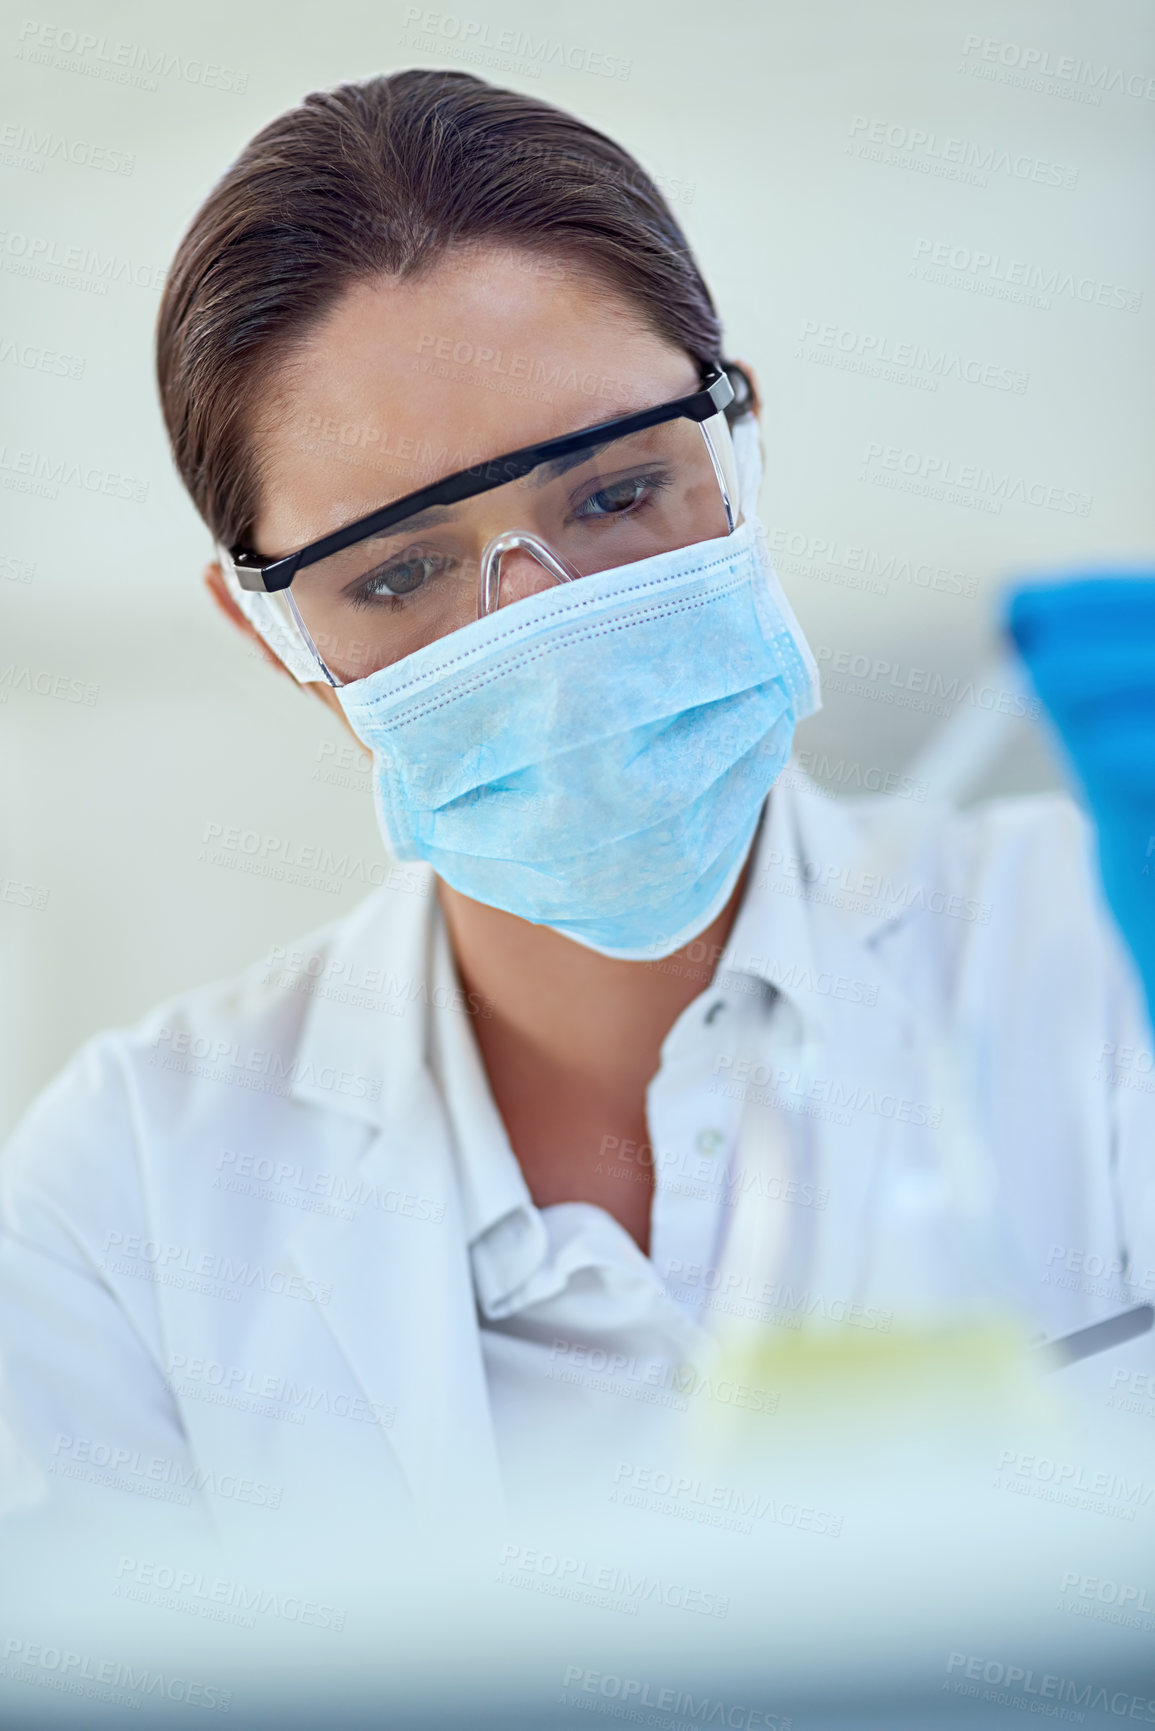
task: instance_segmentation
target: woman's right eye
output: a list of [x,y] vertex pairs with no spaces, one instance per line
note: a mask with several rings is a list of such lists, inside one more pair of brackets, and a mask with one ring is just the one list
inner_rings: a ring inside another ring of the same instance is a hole
[[410,555],[381,564],[365,575],[357,585],[352,598],[355,604],[372,604],[373,600],[396,598],[409,595],[420,589],[434,574],[437,568],[445,562],[441,558],[431,555]]

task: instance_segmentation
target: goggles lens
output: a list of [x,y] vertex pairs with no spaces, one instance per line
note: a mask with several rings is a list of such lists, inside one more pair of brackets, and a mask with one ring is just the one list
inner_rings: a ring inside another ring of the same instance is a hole
[[[457,504],[432,507],[298,571],[276,608],[282,628],[296,621],[298,631],[333,682],[341,686],[395,663],[499,606],[509,605],[559,581],[576,579],[728,534],[737,522],[737,478],[729,429],[722,412],[701,423],[680,418],[543,463],[524,476]],[[535,541],[552,557],[548,564],[532,549]]]

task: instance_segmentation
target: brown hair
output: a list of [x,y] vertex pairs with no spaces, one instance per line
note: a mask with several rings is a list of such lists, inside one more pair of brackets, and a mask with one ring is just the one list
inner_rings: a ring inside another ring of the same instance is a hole
[[[713,303],[678,223],[652,180],[620,145],[562,110],[459,71],[410,70],[313,93],[258,132],[212,190],[179,244],[162,296],[157,329],[157,375],[163,413],[177,469],[203,520],[224,547],[249,539],[258,513],[260,478],[252,436],[255,405],[279,366],[349,287],[383,274],[409,278],[431,268],[452,245],[491,241],[573,261],[635,305],[650,327],[705,365],[720,365],[720,327]],[[737,397],[732,416],[749,409],[748,380],[732,367]]]

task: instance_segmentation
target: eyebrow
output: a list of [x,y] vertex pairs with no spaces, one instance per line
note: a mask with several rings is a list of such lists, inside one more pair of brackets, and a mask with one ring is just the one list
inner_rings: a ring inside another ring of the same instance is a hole
[[[243,584],[241,565],[259,568],[256,582],[244,586],[275,593],[290,586],[297,571],[363,540],[373,540],[397,523],[441,522],[452,506],[512,481],[537,474],[539,481],[564,472],[581,460],[634,433],[684,417],[701,424],[713,414],[723,413],[736,395],[723,366],[701,366],[699,390],[649,408],[635,409],[604,422],[588,421],[584,427],[537,444],[512,450],[432,482],[332,531],[292,553],[271,560],[239,544],[228,551]],[[419,498],[431,498],[426,515],[400,509],[408,498],[413,503]],[[555,449],[559,455],[544,462],[532,453]],[[600,427],[612,435],[606,439],[586,438]],[[494,474],[492,469],[504,463],[506,472]],[[563,452],[574,461],[560,462]],[[577,452],[568,450],[577,441]]]
[[625,438],[636,438],[638,434],[627,434],[597,442],[580,450],[546,461],[534,468],[526,478],[527,482],[539,486],[560,477],[570,470]]
[[[527,486],[539,488],[560,477],[625,438],[634,438],[637,434],[627,434],[593,443],[579,450],[542,462],[521,478]],[[386,539],[395,535],[438,526],[459,516],[463,507],[474,502],[470,500],[447,505],[433,505],[408,516],[366,540]],[[485,462],[501,461],[499,456]],[[590,422],[586,426],[597,426],[598,422]]]

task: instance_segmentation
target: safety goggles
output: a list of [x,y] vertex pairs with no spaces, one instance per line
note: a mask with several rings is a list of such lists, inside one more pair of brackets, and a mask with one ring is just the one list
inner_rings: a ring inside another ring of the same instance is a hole
[[736,397],[726,370],[710,369],[692,394],[493,458],[440,479],[289,554],[271,561],[240,545],[227,552],[246,612],[268,640],[286,645],[288,662],[299,677],[342,686],[410,656],[429,644],[553,582],[566,582],[728,534],[736,527],[739,509],[736,464],[725,409]]

